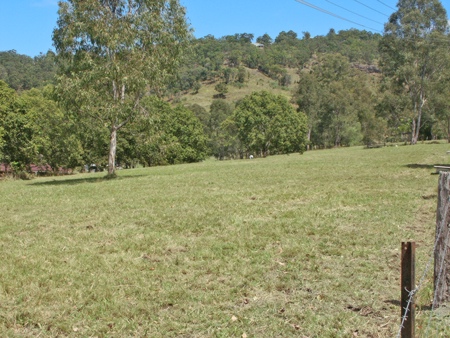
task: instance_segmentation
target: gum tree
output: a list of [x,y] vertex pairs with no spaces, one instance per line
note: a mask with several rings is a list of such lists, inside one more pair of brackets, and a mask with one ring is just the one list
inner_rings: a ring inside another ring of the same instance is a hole
[[185,19],[185,9],[180,5],[178,0],[67,0],[59,2],[59,17],[56,28],[52,34],[57,53],[57,61],[59,66],[58,87],[59,98],[68,111],[74,112],[81,118],[90,118],[108,129],[110,134],[108,164],[108,175],[114,175],[117,139],[117,132],[143,110],[140,102],[147,92],[158,92],[178,67],[182,53],[190,37],[190,31]]
[[410,99],[406,111],[410,112],[409,118],[411,122],[411,143],[415,144],[418,140],[424,111],[430,108],[430,99],[439,89],[438,82],[445,81],[449,60],[447,55],[448,35],[448,24],[446,11],[439,0],[400,0],[397,5],[398,10],[390,16],[389,22],[385,24],[385,31],[380,46],[381,58],[380,62],[384,74],[390,81],[392,90],[398,95],[405,95]]

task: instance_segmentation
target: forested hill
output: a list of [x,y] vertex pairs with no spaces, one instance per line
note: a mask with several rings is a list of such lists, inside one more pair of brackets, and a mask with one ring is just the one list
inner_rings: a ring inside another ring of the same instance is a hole
[[[314,55],[326,53],[338,53],[348,57],[349,61],[357,65],[361,65],[367,69],[376,64],[378,57],[378,42],[382,36],[365,31],[353,30],[341,31],[337,33],[332,28],[326,36],[311,37],[306,31],[301,38],[293,31],[281,32],[277,37],[273,38],[266,34],[259,37],[246,33],[238,34],[217,38],[210,36],[193,40],[191,52],[185,60],[179,77],[173,81],[167,90],[167,96],[176,96],[189,91],[195,93],[204,85],[210,83],[223,83],[242,87],[254,73],[245,71],[245,68],[256,70],[273,81],[281,87],[288,87],[293,84],[296,71],[308,64]],[[4,81],[12,88],[16,90],[26,90],[36,87],[41,87],[53,81],[56,69],[54,63],[54,53],[50,51],[33,58],[19,54],[13,51],[0,51],[0,80]]]
[[179,85],[180,90],[195,86],[195,82],[221,78],[226,82],[240,82],[244,81],[239,68],[243,66],[257,70],[275,80],[282,86],[291,84],[287,69],[300,69],[308,65],[314,55],[329,53],[338,53],[348,58],[349,62],[370,65],[376,63],[378,56],[378,43],[381,37],[379,34],[373,34],[369,32],[356,30],[341,31],[337,34],[333,29],[325,36],[318,36],[313,38],[306,32],[301,39],[292,31],[280,33],[274,40],[266,34],[255,39],[256,43],[251,44],[255,37],[251,34],[237,34],[216,39],[212,35],[194,41],[194,52],[189,63],[189,68],[184,70],[182,80]]
[[0,51],[0,79],[6,82],[9,86],[17,91],[26,90],[33,88],[44,86],[53,82],[56,70],[55,59],[55,54],[50,51],[33,58],[25,55],[17,54],[15,50],[9,51]]

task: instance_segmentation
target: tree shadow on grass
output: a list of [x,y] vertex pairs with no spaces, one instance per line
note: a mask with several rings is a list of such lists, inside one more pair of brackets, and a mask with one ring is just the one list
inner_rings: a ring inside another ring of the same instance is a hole
[[57,180],[55,179],[51,181],[36,182],[32,182],[27,185],[34,186],[46,186],[73,185],[89,183],[99,183],[111,181],[118,181],[126,179],[135,178],[145,176],[143,175],[134,175],[132,176],[119,176],[112,179],[104,176],[102,177],[89,177],[85,178],[67,179],[61,179]]
[[445,164],[420,164],[416,163],[414,164],[407,164],[406,167],[413,169],[434,169],[434,166],[438,165],[441,166],[445,166]]
[[[407,164],[406,167],[413,169],[428,169],[426,170],[432,169],[436,169],[433,167],[437,166],[450,167],[450,164],[422,164],[416,163],[414,164]],[[436,170],[436,171],[431,173],[431,175],[438,175],[439,173],[440,172]]]

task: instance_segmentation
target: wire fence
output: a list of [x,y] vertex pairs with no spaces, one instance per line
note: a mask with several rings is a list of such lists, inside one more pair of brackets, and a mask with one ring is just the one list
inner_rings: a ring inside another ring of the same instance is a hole
[[[423,316],[421,323],[417,332],[417,337],[450,337],[450,308],[444,304],[441,308],[437,309],[439,294],[440,290],[439,286],[446,282],[445,280],[449,271],[446,271],[446,266],[449,262],[445,262],[450,244],[450,231],[448,231],[449,224],[447,218],[450,205],[450,195],[441,203],[444,203],[444,211],[442,215],[439,214],[439,204],[438,211],[435,240],[432,251],[429,255],[426,265],[419,281],[413,290],[405,290],[409,293],[407,304],[404,310],[397,336],[397,338],[402,337],[402,333],[406,322],[411,313],[411,307],[414,306],[414,300],[417,295],[428,284],[430,280],[434,281],[434,289],[432,302],[427,314]],[[450,187],[450,173],[441,173],[439,181],[441,185],[446,180],[446,187]],[[438,247],[443,245],[443,250],[438,261],[436,261]],[[429,278],[429,274],[434,261],[434,278]],[[439,191],[442,191],[440,186]]]

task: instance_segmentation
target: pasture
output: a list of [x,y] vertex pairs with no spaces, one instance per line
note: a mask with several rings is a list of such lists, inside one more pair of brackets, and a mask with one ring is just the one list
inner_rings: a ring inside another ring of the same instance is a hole
[[[419,278],[429,257],[434,242],[437,181],[432,165],[450,163],[447,143],[367,149],[360,147],[326,150],[249,160],[223,161],[208,160],[203,163],[119,171],[116,180],[104,180],[101,173],[20,181],[0,180],[0,336],[9,337],[362,337],[392,337],[397,334],[400,318],[400,249],[402,241],[413,240],[417,242],[417,274]],[[420,327],[428,316],[432,290],[432,272],[418,298],[417,318]]]

